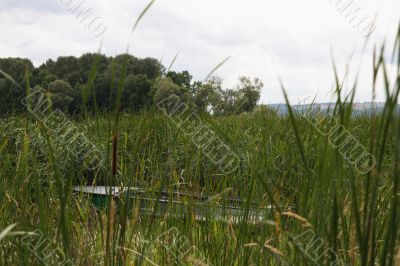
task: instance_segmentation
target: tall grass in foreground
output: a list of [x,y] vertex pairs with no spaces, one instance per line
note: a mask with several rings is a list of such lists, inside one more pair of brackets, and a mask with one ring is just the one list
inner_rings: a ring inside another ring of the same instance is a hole
[[[337,103],[332,116],[375,156],[377,165],[365,175],[358,172],[304,116],[294,112],[285,117],[278,116],[272,112],[258,112],[222,118],[202,114],[202,119],[229,144],[241,157],[241,167],[231,174],[222,176],[217,166],[211,163],[169,119],[156,110],[133,115],[120,113],[118,96],[113,115],[88,114],[73,122],[91,141],[106,151],[106,162],[99,171],[88,171],[64,152],[69,143],[60,143],[39,124],[28,117],[11,117],[0,120],[0,265],[43,265],[39,257],[20,241],[22,236],[38,229],[63,253],[77,265],[192,265],[191,256],[178,257],[155,239],[170,228],[176,228],[208,261],[211,265],[330,265],[338,256],[345,265],[400,265],[399,206],[399,160],[400,134],[397,101],[400,88],[400,30],[396,39],[394,58],[397,69],[395,80],[390,82],[383,50],[375,58],[373,65],[374,91],[379,76],[383,77],[387,98],[383,113],[352,117],[352,95],[342,100],[342,84],[337,76]],[[189,212],[180,217],[173,217],[180,210],[172,203],[161,217],[157,215],[158,201],[150,206],[148,215],[139,215],[139,204],[122,197],[118,202],[108,198],[104,209],[95,209],[90,198],[82,194],[72,194],[71,186],[84,184],[142,187],[148,197],[158,198],[161,191],[187,191],[193,194],[215,194],[208,207],[211,211],[218,205],[227,206],[232,198],[240,198],[242,207],[249,210],[254,201],[264,212],[264,223],[250,223],[247,210],[239,222],[213,220],[207,217],[203,222],[194,218],[195,200],[191,196],[184,197],[185,207]],[[121,93],[123,76],[116,78],[118,95]],[[314,233],[314,239],[298,238],[308,232]],[[88,98],[93,88],[89,84],[85,92]],[[169,245],[174,245],[179,239],[171,239]],[[302,249],[296,239],[305,245]],[[12,231],[11,224],[18,224]]]

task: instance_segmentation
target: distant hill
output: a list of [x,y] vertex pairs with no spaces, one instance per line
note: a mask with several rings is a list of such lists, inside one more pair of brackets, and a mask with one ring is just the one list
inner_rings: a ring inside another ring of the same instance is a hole
[[[362,103],[353,103],[353,115],[362,114],[368,114],[372,112],[379,113],[383,111],[385,104],[384,102],[374,102],[376,103],[368,102]],[[326,113],[333,110],[335,106],[335,103],[314,103],[316,104],[293,105],[292,107],[294,111],[299,112],[304,112],[312,110],[315,111],[319,110]],[[279,115],[285,115],[289,112],[286,104],[270,104],[267,106],[275,110],[276,110]],[[400,105],[397,106],[397,111],[400,112]]]

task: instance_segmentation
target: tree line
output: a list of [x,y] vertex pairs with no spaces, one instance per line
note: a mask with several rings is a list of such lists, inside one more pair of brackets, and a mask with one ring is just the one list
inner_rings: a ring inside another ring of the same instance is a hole
[[8,58],[0,59],[0,115],[13,114],[26,111],[20,101],[28,94],[26,88],[33,88],[42,90],[51,101],[53,106],[71,114],[78,114],[84,110],[91,112],[96,111],[107,112],[113,110],[117,92],[121,91],[120,100],[120,109],[125,112],[135,112],[152,108],[159,100],[172,94],[176,94],[183,100],[198,110],[218,115],[238,114],[253,111],[257,104],[263,84],[258,78],[240,77],[237,86],[227,89],[223,88],[223,81],[219,78],[213,77],[204,82],[194,81],[192,75],[187,71],[177,72],[168,70],[157,60],[153,58],[147,58],[141,59],[128,54],[124,54],[113,57],[108,57],[101,54],[88,53],[79,57],[69,56],[63,56],[54,60],[50,59],[36,68],[29,59],[15,58]]

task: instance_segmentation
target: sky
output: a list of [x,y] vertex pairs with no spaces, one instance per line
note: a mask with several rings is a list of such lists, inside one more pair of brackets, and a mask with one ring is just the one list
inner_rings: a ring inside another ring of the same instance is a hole
[[[100,51],[111,57],[125,52],[129,41],[129,53],[139,57],[153,57],[161,60],[167,68],[176,57],[171,70],[178,71],[188,70],[196,80],[204,80],[209,72],[225,59],[230,58],[214,74],[223,79],[225,88],[235,88],[240,76],[259,77],[264,83],[260,103],[283,103],[281,80],[293,104],[315,101],[327,102],[332,100],[334,84],[333,61],[341,78],[348,69],[348,81],[343,88],[347,93],[358,76],[358,87],[355,99],[360,102],[371,101],[371,85],[372,53],[374,45],[379,47],[385,40],[389,47],[397,31],[400,19],[400,0],[308,0],[304,1],[282,0],[278,1],[264,0],[157,0],[142,18],[135,31],[131,34],[134,23],[150,0],[0,0],[0,57],[19,57],[31,59],[36,67],[50,59],[70,55],[79,56],[84,53]],[[384,101],[384,90],[378,86],[376,101]],[[388,50],[386,57],[389,63],[389,70],[393,70],[395,66],[390,64],[391,56]]]

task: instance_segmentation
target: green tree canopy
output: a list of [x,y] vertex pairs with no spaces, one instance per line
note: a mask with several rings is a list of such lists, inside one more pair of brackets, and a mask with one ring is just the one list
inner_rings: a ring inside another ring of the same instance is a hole
[[0,114],[5,114],[18,112],[24,109],[23,108],[21,101],[25,94],[26,89],[25,82],[25,77],[28,73],[28,78],[32,80],[32,74],[34,67],[32,63],[29,59],[15,58],[6,58],[4,59],[0,59]]
[[127,76],[124,83],[124,87],[122,100],[122,104],[123,108],[133,111],[138,111],[152,104],[149,97],[153,83],[147,76],[146,74],[140,74],[136,75],[130,74],[132,75]]
[[155,82],[154,89],[154,103],[156,104],[174,94],[182,98],[183,94],[182,93],[182,88],[172,82],[172,80],[168,78],[160,78]]
[[189,73],[188,71],[179,72],[170,71],[172,72],[168,72],[166,76],[172,80],[172,82],[185,89],[188,91],[191,89],[191,82],[193,77]]
[[50,83],[47,89],[47,93],[46,93],[50,99],[51,99],[53,108],[57,108],[64,111],[68,111],[69,109],[70,104],[74,101],[74,93],[73,89],[70,84],[66,81],[62,80],[57,80],[55,81]]
[[[205,82],[193,81],[193,76],[187,71],[178,72],[172,71],[165,73],[165,67],[157,60],[153,58],[147,58],[141,59],[129,54],[123,54],[112,57],[97,53],[87,53],[79,57],[69,56],[60,56],[56,60],[50,59],[38,67],[34,67],[30,59],[14,58],[0,59],[0,110],[0,114],[20,112],[25,110],[21,103],[26,93],[26,84],[32,87],[39,86],[45,89],[53,103],[54,107],[71,113],[75,113],[85,110],[90,112],[99,110],[106,112],[113,109],[118,90],[122,83],[122,95],[121,104],[122,110],[136,112],[153,105],[158,101],[174,93],[188,104],[195,106],[200,111],[209,112],[215,115],[227,115],[253,111],[260,97],[262,82],[256,78],[240,77],[238,86],[224,89],[222,79],[212,77]],[[28,76],[29,83],[25,83]]]
[[264,86],[262,82],[257,78],[252,79],[248,77],[239,77],[239,85],[237,86],[238,98],[235,104],[237,108],[236,109],[239,113],[244,112],[249,112],[253,111],[257,104],[260,98],[261,90]]

